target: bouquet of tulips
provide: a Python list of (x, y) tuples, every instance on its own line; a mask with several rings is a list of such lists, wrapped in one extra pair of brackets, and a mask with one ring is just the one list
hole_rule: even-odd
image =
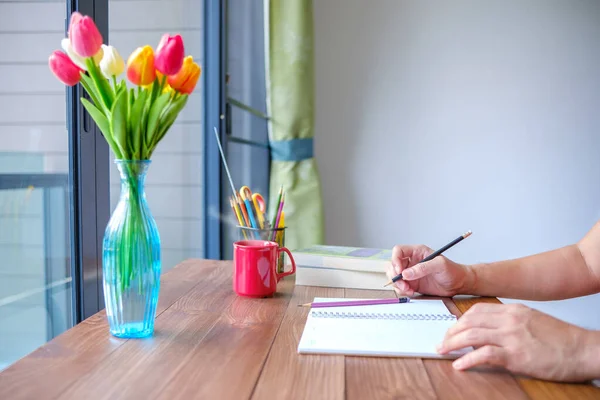
[[(201, 69), (191, 56), (185, 56), (183, 40), (180, 35), (163, 35), (156, 49), (148, 45), (135, 49), (125, 63), (114, 46), (103, 44), (103, 38), (92, 18), (76, 12), (71, 16), (67, 37), (62, 40), (61, 46), (64, 51), (56, 50), (49, 56), (49, 68), (64, 85), (73, 86), (80, 83), (89, 96), (80, 100), (101, 131), (117, 160), (122, 162), (122, 189), (128, 192), (121, 198), (128, 203), (116, 208), (105, 230), (103, 263), (106, 271), (116, 270), (119, 294), (130, 288), (130, 282), (136, 280), (142, 292), (142, 284), (153, 281), (139, 277), (151, 270), (155, 261), (157, 245), (151, 237), (156, 230), (155, 222), (146, 208), (143, 184), (143, 179), (139, 179), (158, 144), (164, 137), (186, 104), (189, 95), (193, 92), (201, 73)], [(107, 300), (107, 304), (121, 304), (121, 301)], [(127, 79), (118, 77), (125, 71)]]
[[(197, 83), (202, 70), (191, 56), (184, 56), (184, 44), (180, 35), (163, 35), (156, 49), (148, 45), (136, 49), (129, 57), (126, 65), (114, 46), (103, 44), (103, 38), (92, 18), (75, 12), (71, 16), (67, 39), (63, 39), (61, 45), (64, 51), (56, 50), (49, 56), (49, 67), (56, 77), (66, 85), (71, 86), (81, 83), (91, 100), (81, 99), (84, 106), (103, 134), (116, 158), (123, 160), (148, 160), (161, 140), (175, 121)], [(138, 88), (128, 88), (125, 79), (117, 79), (126, 70), (127, 79)]]

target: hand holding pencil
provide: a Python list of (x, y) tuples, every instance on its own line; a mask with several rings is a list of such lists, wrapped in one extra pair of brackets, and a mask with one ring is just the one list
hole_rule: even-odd
[(469, 292), (473, 282), (473, 272), (468, 266), (457, 263), (443, 256), (439, 255), (428, 261), (421, 261), (434, 254), (434, 250), (424, 245), (398, 245), (393, 248), (391, 264), (387, 271), (387, 275), (390, 280), (402, 273), (402, 278), (393, 283), (394, 290), (401, 296), (412, 296), (416, 292), (421, 294), (446, 297)]

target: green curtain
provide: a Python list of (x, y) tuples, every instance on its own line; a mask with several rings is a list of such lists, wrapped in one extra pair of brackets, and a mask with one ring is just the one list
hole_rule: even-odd
[(268, 125), (272, 159), (270, 181), (269, 205), (276, 204), (280, 187), (283, 185), (286, 194), (284, 207), (286, 231), (285, 236), (286, 248), (297, 249), (324, 242), (323, 210), (320, 179), (313, 153), (314, 121), (314, 77), (313, 54), (313, 9), (311, 0), (265, 0), (265, 36), (267, 108), (270, 117)]

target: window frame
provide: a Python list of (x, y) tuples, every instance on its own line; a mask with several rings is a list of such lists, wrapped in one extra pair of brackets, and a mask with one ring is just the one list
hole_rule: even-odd
[(226, 37), (226, 2), (219, 0), (204, 0), (204, 30), (203, 79), (204, 163), (204, 189), (203, 216), (204, 223), (203, 246), (204, 258), (219, 260), (223, 259), (223, 238), (224, 232), (221, 219), (222, 211), (222, 188), (224, 183), (223, 178), (223, 167), (214, 128), (216, 127), (224, 152), (226, 148), (225, 121), (226, 99), (225, 95)]
[[(79, 100), (86, 93), (80, 85), (66, 88), (67, 98), (67, 130), (69, 134), (69, 175), (70, 197), (71, 273), (73, 281), (72, 300), (75, 324), (79, 323), (104, 308), (102, 280), (102, 241), (104, 230), (110, 216), (109, 148), (101, 133)], [(65, 21), (65, 35), (72, 12), (78, 11), (93, 18), (104, 39), (108, 41), (108, 0), (66, 0), (67, 14)]]

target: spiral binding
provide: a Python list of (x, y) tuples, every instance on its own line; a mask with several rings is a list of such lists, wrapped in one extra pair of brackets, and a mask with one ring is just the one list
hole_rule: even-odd
[(445, 321), (452, 320), (456, 320), (456, 316), (449, 314), (425, 314), (403, 313), (370, 313), (354, 312), (320, 311), (312, 310), (311, 315), (316, 318), (340, 318), (363, 319), (406, 320), (413, 320), (428, 321), (441, 320)]

